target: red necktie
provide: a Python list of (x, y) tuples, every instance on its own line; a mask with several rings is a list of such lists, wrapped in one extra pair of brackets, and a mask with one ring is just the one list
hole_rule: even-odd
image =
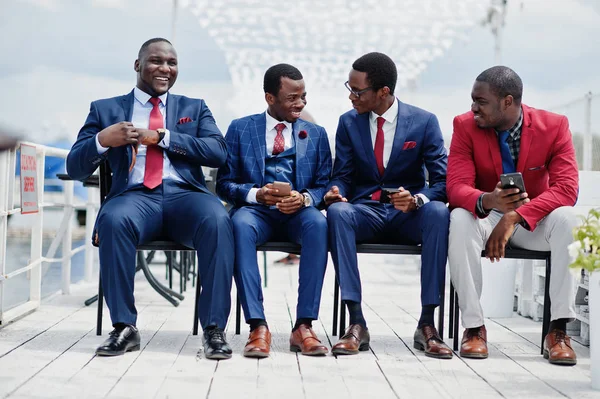
[(284, 123), (280, 123), (275, 126), (277, 133), (274, 142), (272, 154), (273, 156), (278, 154), (284, 151), (285, 140), (282, 133), (285, 127), (286, 127)]
[[(143, 185), (149, 188), (153, 189), (162, 183), (163, 165), (163, 150), (157, 145), (147, 145), (146, 158), (144, 180)], [(153, 130), (164, 127), (163, 118), (159, 108), (160, 99), (155, 97), (154, 97), (149, 100), (152, 104), (153, 108), (150, 113), (148, 129)]]
[[(385, 119), (381, 117), (377, 117), (377, 131), (375, 143), (374, 148), (374, 152), (377, 166), (380, 176), (383, 176), (385, 169), (383, 163), (384, 136), (383, 127)], [(374, 200), (379, 201), (381, 193), (381, 190), (379, 190), (373, 193), (371, 198)]]

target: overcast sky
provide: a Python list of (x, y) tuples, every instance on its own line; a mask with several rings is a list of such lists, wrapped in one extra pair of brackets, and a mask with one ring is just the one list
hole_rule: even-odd
[[(158, 36), (171, 37), (171, 0), (5, 0), (0, 3), (0, 26), (3, 32), (0, 44), (2, 75), (0, 79), (5, 95), (0, 96), (0, 124), (9, 124), (25, 131), (28, 139), (41, 142), (62, 138), (74, 140), (87, 115), (91, 100), (128, 93), (136, 81), (133, 65), (140, 44), (148, 38)], [(502, 63), (515, 69), (525, 82), (524, 103), (539, 108), (547, 108), (581, 98), (588, 90), (600, 94), (600, 0), (510, 0), (502, 42)], [(445, 135), (450, 137), (453, 116), (469, 110), (471, 85), (478, 73), (494, 64), (493, 37), (488, 28), (478, 24), (464, 32), (469, 40), (455, 42), (442, 58), (435, 59), (419, 78), (415, 91), (398, 90), (398, 98), (436, 113)], [(234, 92), (224, 54), (192, 13), (185, 9), (178, 13), (176, 28), (176, 42), (180, 63), (180, 74), (173, 92), (206, 99), (222, 131), (226, 130), (231, 119), (242, 116), (241, 111), (263, 112), (265, 108), (259, 86), (254, 97), (242, 107), (233, 100)], [(339, 115), (325, 115), (319, 106), (324, 100), (308, 86), (309, 98), (308, 108), (333, 136)], [(574, 130), (581, 129), (583, 122), (583, 107), (581, 102), (566, 109), (556, 109), (569, 115)], [(351, 108), (345, 92), (341, 91), (338, 101), (341, 110)], [(595, 97), (594, 114), (600, 114), (600, 97)]]

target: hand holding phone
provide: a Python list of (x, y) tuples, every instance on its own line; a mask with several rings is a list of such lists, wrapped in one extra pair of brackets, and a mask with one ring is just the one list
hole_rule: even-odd
[(400, 191), (400, 189), (394, 188), (382, 188), (380, 197), (379, 202), (384, 204), (392, 202), (391, 201), (390, 196), (395, 193), (401, 192)]
[(496, 209), (504, 213), (512, 211), (529, 202), (528, 194), (526, 193), (523, 179), (521, 173), (515, 172), (517, 173), (502, 174), (498, 183), (494, 191), (485, 194), (483, 198), (483, 208), (489, 210)]

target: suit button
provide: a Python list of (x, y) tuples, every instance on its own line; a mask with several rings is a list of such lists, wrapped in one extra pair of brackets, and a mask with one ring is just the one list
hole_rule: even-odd
[(278, 173), (282, 170), (280, 168), (276, 168), (276, 172)]

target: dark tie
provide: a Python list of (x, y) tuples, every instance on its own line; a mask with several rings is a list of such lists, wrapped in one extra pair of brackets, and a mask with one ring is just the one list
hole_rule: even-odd
[(278, 154), (284, 151), (285, 141), (285, 140), (282, 133), (285, 127), (285, 124), (281, 123), (280, 123), (275, 126), (277, 133), (274, 142), (272, 154), (273, 156)]
[(516, 172), (514, 163), (509, 146), (507, 140), (509, 135), (509, 131), (498, 132), (498, 140), (501, 153), (503, 170), (503, 173), (512, 173)]
[[(381, 117), (377, 117), (377, 133), (374, 148), (374, 152), (377, 166), (380, 176), (383, 176), (385, 170), (383, 162), (384, 137), (383, 126), (386, 120)], [(381, 190), (379, 190), (372, 194), (372, 199), (378, 201), (380, 198)]]
[[(157, 145), (149, 145), (147, 147), (144, 180), (143, 185), (149, 188), (153, 189), (162, 183), (163, 165), (163, 150)], [(154, 97), (149, 100), (152, 104), (153, 108), (150, 113), (148, 129), (153, 130), (164, 127), (163, 118), (159, 108), (160, 99), (155, 97)]]

